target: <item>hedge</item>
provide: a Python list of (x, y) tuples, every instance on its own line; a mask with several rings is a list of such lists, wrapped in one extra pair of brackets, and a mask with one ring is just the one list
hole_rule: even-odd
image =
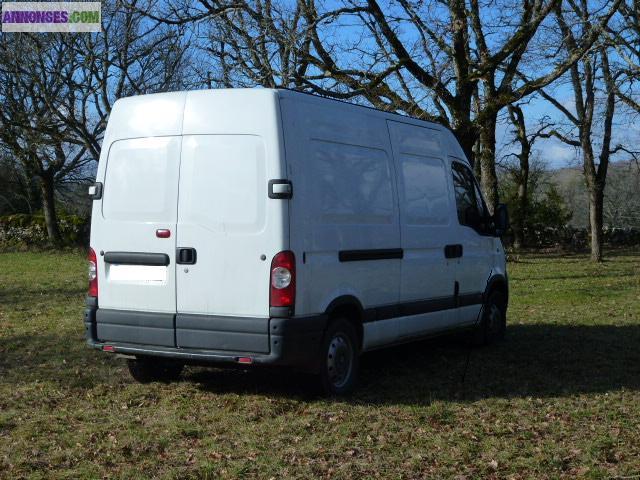
[[(35, 247), (46, 247), (50, 244), (43, 214), (14, 214), (0, 217), (0, 250), (11, 250)], [(75, 215), (61, 214), (59, 218), (59, 228), (64, 246), (78, 246), (87, 245), (89, 237), (90, 218)]]
[[(552, 227), (536, 226), (525, 230), (525, 239), (528, 248), (537, 248), (560, 247), (575, 250), (580, 250), (585, 249), (589, 246), (590, 236), (590, 231), (586, 228), (579, 228), (568, 226), (558, 228)], [(640, 229), (631, 227), (623, 228), (605, 226), (603, 229), (603, 242), (607, 245), (617, 247), (640, 245)], [(508, 235), (504, 240), (509, 247), (513, 240), (512, 235)]]

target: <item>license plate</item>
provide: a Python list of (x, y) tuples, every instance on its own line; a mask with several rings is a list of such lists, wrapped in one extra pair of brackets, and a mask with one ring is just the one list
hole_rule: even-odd
[(107, 274), (109, 282), (146, 284), (162, 284), (166, 283), (167, 273), (167, 266), (135, 265), (128, 265), (110, 264)]

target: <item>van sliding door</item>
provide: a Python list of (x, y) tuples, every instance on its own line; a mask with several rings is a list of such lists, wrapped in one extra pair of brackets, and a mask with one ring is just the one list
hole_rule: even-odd
[(457, 258), (448, 258), (446, 247), (455, 243), (452, 216), (454, 210), (450, 200), (451, 194), (449, 175), (439, 130), (388, 120), (388, 125), (398, 174), (400, 198), (401, 244), (404, 254), (402, 265), (400, 294), (405, 316), (399, 320), (399, 333), (401, 337), (416, 336), (447, 328), (455, 322), (455, 279)]

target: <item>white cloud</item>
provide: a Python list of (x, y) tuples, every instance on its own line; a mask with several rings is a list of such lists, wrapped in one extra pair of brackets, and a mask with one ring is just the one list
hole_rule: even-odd
[(556, 140), (549, 140), (547, 141), (542, 141), (537, 144), (537, 148), (540, 153), (540, 158), (552, 168), (564, 167), (575, 162), (576, 156), (575, 148), (564, 144)]

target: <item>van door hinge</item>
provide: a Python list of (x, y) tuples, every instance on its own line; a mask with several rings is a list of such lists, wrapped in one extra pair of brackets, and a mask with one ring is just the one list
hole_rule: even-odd
[(269, 198), (274, 199), (292, 199), (293, 190), (292, 181), (285, 179), (271, 179), (268, 183), (268, 194)]

